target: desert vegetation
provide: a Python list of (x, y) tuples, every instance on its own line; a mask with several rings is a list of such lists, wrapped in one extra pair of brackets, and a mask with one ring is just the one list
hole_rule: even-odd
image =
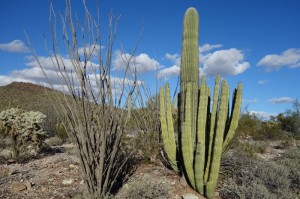
[[(0, 145), (1, 150), (0, 157), (0, 197), (22, 198), (26, 190), (27, 197), (80, 198), (98, 199), (105, 198), (180, 198), (199, 197), (230, 199), (270, 198), (300, 198), (300, 178), (300, 105), (298, 100), (294, 101), (290, 109), (267, 120), (249, 112), (246, 107), (241, 113), (242, 95), (242, 83), (233, 92), (232, 102), (229, 109), (229, 85), (217, 74), (213, 97), (203, 75), (199, 86), (198, 58), (194, 59), (186, 52), (192, 52), (198, 57), (198, 42), (198, 15), (196, 9), (190, 8), (185, 14), (184, 34), (191, 34), (192, 43), (183, 40), (181, 80), (178, 108), (171, 101), (168, 85), (162, 88), (159, 93), (150, 94), (147, 83), (139, 79), (134, 60), (136, 46), (132, 54), (123, 59), (125, 67), (121, 79), (111, 76), (111, 62), (114, 40), (117, 32), (118, 18), (111, 15), (109, 19), (108, 42), (105, 50), (97, 49), (101, 44), (99, 17), (94, 18), (84, 3), (85, 19), (81, 21), (72, 15), (71, 2), (67, 0), (66, 16), (60, 16), (62, 27), (64, 48), (72, 62), (72, 68), (68, 68), (61, 54), (62, 49), (58, 44), (56, 14), (51, 6), (50, 17), (52, 44), (50, 49), (46, 48), (51, 57), (61, 85), (58, 91), (42, 64), (29, 39), (29, 44), (36, 60), (48, 81), (50, 88), (44, 88), (33, 84), (15, 83), (0, 88)], [(37, 173), (39, 168), (44, 179), (38, 183)], [(97, 64), (93, 64), (97, 50)], [(84, 54), (79, 53), (83, 45)], [(117, 83), (119, 91), (114, 90)]]

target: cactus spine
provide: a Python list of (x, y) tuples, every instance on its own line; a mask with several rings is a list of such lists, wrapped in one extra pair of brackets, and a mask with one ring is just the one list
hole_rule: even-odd
[[(213, 94), (212, 105), (212, 109), (210, 106), (211, 103), (210, 90), (206, 82), (205, 76), (202, 76), (201, 84), (199, 87), (199, 75), (198, 28), (199, 24), (197, 11), (193, 8), (189, 8), (186, 12), (184, 18), (182, 46), (181, 61), (180, 84), (180, 90), (178, 107), (179, 111), (179, 130), (179, 147), (176, 146), (172, 116), (169, 89), (169, 84), (160, 90), (160, 114), (162, 137), (164, 148), (172, 168), (177, 172), (179, 167), (192, 188), (208, 198), (213, 198), (217, 183), (220, 166), (221, 156), (228, 146), (233, 137), (238, 124), (242, 100), (242, 84), (239, 83), (237, 89), (234, 90), (232, 102), (231, 111), (229, 111), (229, 87), (225, 79), (221, 81), (220, 75), (216, 76), (215, 86)], [(178, 159), (175, 158), (182, 157)]]

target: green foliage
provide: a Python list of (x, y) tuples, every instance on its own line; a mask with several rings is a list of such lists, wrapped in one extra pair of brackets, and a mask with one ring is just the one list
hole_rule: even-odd
[(61, 122), (58, 120), (54, 127), (54, 135), (63, 140), (63, 141), (67, 141), (66, 140), (68, 137), (68, 135), (64, 125), (63, 126), (63, 122)]
[(240, 138), (245, 138), (250, 137), (255, 140), (277, 140), (284, 139), (287, 137), (283, 132), (281, 128), (280, 123), (275, 117), (271, 117), (270, 120), (264, 120), (260, 118), (255, 114), (250, 113), (246, 109), (246, 111), (242, 113), (240, 118), (238, 127), (236, 131), (237, 131), (237, 136)]
[(214, 92), (213, 104), (212, 111), (210, 107), (211, 102), (210, 93), (210, 88), (207, 86), (205, 76), (202, 77), (201, 85), (199, 87), (199, 74), (198, 31), (199, 19), (197, 11), (193, 8), (189, 8), (186, 12), (184, 18), (182, 48), (181, 57), (180, 90), (178, 107), (179, 111), (178, 126), (178, 147), (176, 146), (175, 131), (173, 126), (172, 105), (170, 102), (169, 89), (168, 84), (160, 90), (160, 115), (163, 145), (171, 166), (176, 172), (178, 168), (183, 168), (183, 173), (192, 188), (201, 194), (209, 198), (213, 197), (217, 184), (222, 153), (226, 150), (233, 137), (238, 124), (242, 99), (242, 84), (238, 83), (238, 88), (234, 90), (231, 111), (229, 109), (229, 87), (225, 79), (220, 85), (221, 76), (217, 74)]
[(158, 99), (157, 101), (158, 96), (151, 96), (146, 103), (142, 103), (141, 107), (134, 107), (136, 106), (131, 107), (131, 114), (126, 125), (126, 129), (127, 135), (125, 141), (125, 143), (131, 147), (133, 151), (142, 161), (147, 162), (155, 162), (159, 154), (160, 149), (159, 136), (159, 132), (160, 126), (158, 112)]
[(30, 155), (37, 155), (36, 154), (42, 147), (44, 138), (46, 137), (46, 131), (44, 131), (43, 126), (44, 120), (46, 117), (45, 115), (39, 112), (29, 111), (28, 112), (20, 109), (14, 108), (10, 108), (12, 109), (5, 110), (0, 113), (0, 126), (5, 129), (4, 134), (10, 136), (14, 142), (12, 157), (19, 161), (26, 156), (29, 156), (31, 151), (35, 153)]
[(265, 153), (266, 151), (266, 147), (268, 146), (262, 144), (260, 145), (256, 143), (251, 143), (246, 142), (242, 143), (239, 143), (237, 147), (236, 146), (236, 150), (240, 151), (248, 155), (248, 156), (253, 157), (256, 155), (254, 154), (261, 153)]
[(291, 109), (288, 109), (284, 114), (280, 114), (277, 116), (277, 120), (278, 120), (281, 126), (282, 130), (287, 131), (293, 134), (294, 137), (300, 138), (300, 102), (297, 100), (295, 100)]
[[(280, 158), (275, 162), (270, 162), (249, 157), (248, 155), (239, 152), (224, 155), (222, 166), (222, 185), (219, 192), (221, 197), (225, 199), (238, 198), (250, 199), (255, 198), (268, 198), (272, 199), (291, 198), (295, 198), (299, 197), (299, 191), (297, 194), (297, 187), (295, 187), (295, 168), (287, 164), (288, 161), (281, 162), (284, 158)], [(291, 152), (288, 150), (287, 154)], [(292, 161), (291, 157), (290, 161)]]

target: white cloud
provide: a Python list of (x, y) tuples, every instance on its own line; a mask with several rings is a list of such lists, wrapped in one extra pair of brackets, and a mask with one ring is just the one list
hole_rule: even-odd
[(246, 100), (248, 99), (243, 99), (243, 102), (248, 103), (257, 103), (258, 101), (255, 97), (254, 99)]
[(203, 73), (209, 76), (210, 75), (220, 74), (225, 75), (237, 75), (244, 72), (250, 65), (249, 63), (244, 61), (244, 56), (243, 54), (240, 50), (233, 48), (225, 50), (220, 50), (216, 51), (211, 54), (208, 55), (206, 59), (202, 60), (204, 61), (203, 66)]
[(179, 75), (180, 73), (180, 67), (178, 65), (174, 65), (171, 67), (163, 69), (158, 72), (158, 78), (162, 78), (162, 77), (166, 78), (170, 78), (170, 77)]
[(273, 98), (268, 101), (275, 104), (286, 103), (290, 103), (294, 101), (292, 98), (288, 97), (281, 97), (277, 98)]
[(0, 50), (6, 51), (10, 52), (23, 53), (29, 52), (29, 50), (25, 45), (23, 41), (19, 40), (15, 40), (9, 43), (4, 44), (0, 44)]
[[(0, 86), (4, 86), (13, 82), (28, 82), (32, 83), (46, 86), (51, 87), (42, 70), (39, 66), (36, 60), (33, 60), (33, 57), (27, 57), (28, 61), (26, 65), (31, 67), (18, 70), (11, 71), (9, 75), (5, 76), (6, 75), (0, 75)], [(55, 89), (68, 92), (68, 90), (65, 81), (61, 78), (61, 74), (57, 72), (57, 67), (52, 63), (53, 57), (39, 57), (39, 61), (42, 66), (44, 71), (52, 85)], [(128, 87), (133, 85), (134, 81), (128, 78), (122, 79), (124, 78), (115, 77), (111, 76), (111, 84), (114, 96), (118, 96), (122, 92), (122, 88), (125, 87), (124, 93), (128, 91)], [(79, 86), (78, 78), (76, 77), (76, 73), (74, 73), (74, 67), (71, 60), (67, 58), (62, 57), (58, 64), (64, 63), (66, 67), (66, 71), (62, 73), (73, 81), (75, 88)], [(91, 82), (92, 89), (96, 91), (97, 87), (96, 78), (99, 80), (101, 75), (97, 74), (95, 75), (92, 70), (87, 70), (87, 75)], [(137, 81), (138, 86), (144, 83), (141, 81)], [(90, 62), (89, 65), (96, 65), (96, 63)], [(78, 64), (83, 64), (82, 62)]]
[(290, 68), (295, 68), (300, 67), (300, 49), (292, 48), (285, 51), (279, 55), (277, 54), (273, 54), (267, 55), (260, 60), (257, 65), (263, 67), (264, 67), (267, 72), (270, 72), (274, 70), (278, 70), (283, 67), (286, 66), (287, 66)]
[(170, 62), (174, 64), (173, 66), (166, 68), (161, 69), (158, 73), (157, 77), (159, 78), (163, 78), (167, 79), (174, 76), (178, 76), (180, 73), (180, 55), (178, 54), (174, 54), (166, 53), (165, 58), (166, 59), (170, 61)]
[(256, 83), (263, 85), (261, 84), (264, 84), (268, 83), (268, 80), (260, 80)]
[(172, 63), (178, 66), (180, 66), (180, 55), (176, 53), (174, 54), (172, 54), (166, 53), (165, 58), (166, 59), (170, 61)]
[[(250, 64), (244, 60), (244, 55), (242, 51), (235, 48), (233, 48), (222, 50), (216, 50), (217, 48), (221, 48), (222, 46), (221, 44), (217, 44), (213, 45), (209, 44), (205, 44), (199, 47), (199, 62), (200, 60), (199, 67), (200, 65), (199, 72), (200, 76), (204, 75), (208, 75), (208, 76), (217, 74), (226, 75), (237, 75), (243, 73), (246, 69), (250, 67)], [(180, 68), (180, 56), (177, 54), (171, 54), (167, 53), (165, 56), (166, 59), (170, 61), (173, 65), (172, 67), (162, 69), (159, 73), (159, 77), (170, 77), (179, 74)]]
[(267, 119), (270, 119), (271, 116), (275, 116), (279, 114), (265, 112), (263, 111), (251, 111), (248, 113), (253, 114), (261, 118), (269, 120)]
[(199, 52), (202, 53), (208, 52), (212, 50), (213, 49), (222, 47), (222, 45), (220, 44), (210, 45), (212, 44), (205, 44), (199, 47)]
[(136, 68), (136, 70), (138, 73), (156, 70), (161, 68), (161, 66), (159, 62), (152, 58), (150, 58), (148, 54), (144, 53), (142, 53), (136, 56), (131, 56), (130, 54), (126, 53), (122, 53), (121, 51), (117, 51), (115, 54), (113, 61), (113, 70), (125, 70), (128, 63), (129, 61), (130, 66), (130, 70), (133, 72)]
[(104, 47), (105, 46), (101, 46), (97, 44), (94, 45), (86, 46), (87, 47), (82, 47), (78, 48), (78, 54), (81, 56), (85, 55), (84, 54), (84, 50), (86, 50), (88, 56), (89, 55), (92, 53), (93, 56), (97, 56), (99, 53), (101, 48), (102, 50)]

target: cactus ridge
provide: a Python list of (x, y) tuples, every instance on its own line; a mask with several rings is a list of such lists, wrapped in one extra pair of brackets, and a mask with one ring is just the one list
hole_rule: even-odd
[(206, 77), (202, 75), (200, 87), (199, 84), (199, 62), (198, 35), (199, 17), (195, 8), (189, 8), (184, 15), (181, 60), (180, 85), (180, 92), (178, 95), (178, 108), (179, 112), (178, 119), (178, 142), (176, 143), (172, 118), (169, 88), (168, 84), (160, 90), (160, 114), (162, 137), (164, 148), (171, 166), (176, 172), (180, 169), (190, 185), (195, 190), (208, 198), (213, 198), (217, 183), (220, 168), (221, 156), (227, 148), (234, 135), (238, 122), (242, 101), (242, 84), (239, 83), (237, 89), (234, 90), (230, 112), (229, 109), (229, 87), (225, 79), (221, 80), (221, 75), (216, 76), (211, 108), (211, 101), (210, 90), (206, 82)]

